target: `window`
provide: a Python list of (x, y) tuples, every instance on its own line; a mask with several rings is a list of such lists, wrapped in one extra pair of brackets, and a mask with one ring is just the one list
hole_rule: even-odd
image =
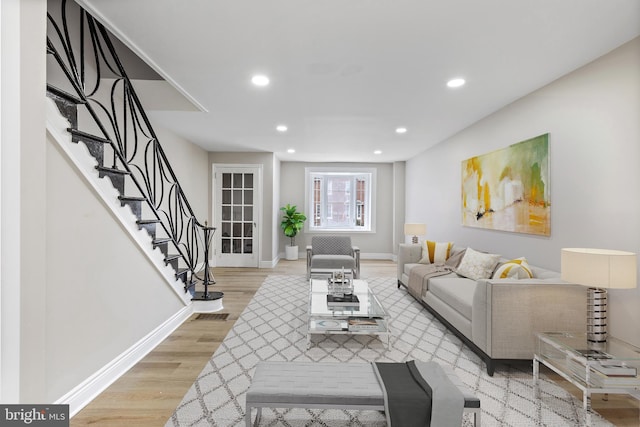
[(308, 211), (313, 214), (307, 223), (308, 231), (320, 231), (324, 230), (337, 231), (374, 231), (372, 212), (375, 212), (372, 194), (375, 183), (375, 169), (353, 169), (345, 170), (333, 168), (306, 168), (307, 184), (307, 201)]

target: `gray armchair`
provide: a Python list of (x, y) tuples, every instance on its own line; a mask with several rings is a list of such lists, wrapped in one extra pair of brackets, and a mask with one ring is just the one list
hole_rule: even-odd
[(329, 274), (334, 271), (343, 269), (351, 274), (352, 278), (356, 279), (360, 277), (360, 248), (351, 245), (351, 238), (347, 236), (312, 236), (311, 245), (307, 246), (307, 280), (314, 274)]

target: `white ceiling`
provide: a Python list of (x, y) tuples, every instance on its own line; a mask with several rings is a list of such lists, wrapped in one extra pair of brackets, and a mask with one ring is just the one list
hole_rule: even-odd
[[(372, 162), (405, 160), (438, 143), (493, 112), (640, 35), (640, 0), (188, 0), (78, 0), (158, 72), (203, 111), (151, 111), (152, 120), (210, 151), (250, 151), (275, 152), (282, 160), (307, 161), (357, 161)], [(250, 77), (257, 72), (269, 75), (272, 84), (265, 88), (252, 87)], [(445, 86), (451, 77), (464, 77), (468, 84), (454, 91)], [(277, 133), (276, 124), (287, 124), (288, 133)], [(400, 125), (409, 130), (402, 136), (393, 131)], [(285, 152), (294, 147), (295, 154)]]

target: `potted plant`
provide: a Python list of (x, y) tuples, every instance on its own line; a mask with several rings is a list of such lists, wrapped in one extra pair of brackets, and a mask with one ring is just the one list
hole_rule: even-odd
[(286, 260), (294, 260), (298, 259), (298, 247), (295, 243), (295, 237), (303, 227), (306, 216), (302, 213), (297, 211), (297, 207), (289, 204), (279, 209), (283, 212), (281, 223), (281, 227), (283, 230), (285, 235), (291, 239), (290, 244), (285, 247)]

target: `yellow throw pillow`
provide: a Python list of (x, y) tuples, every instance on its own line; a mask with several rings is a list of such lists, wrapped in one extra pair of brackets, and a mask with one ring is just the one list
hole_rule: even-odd
[(453, 242), (445, 242), (425, 241), (422, 250), (422, 258), (418, 263), (427, 264), (442, 264), (449, 258)]
[(499, 266), (494, 273), (492, 277), (494, 279), (502, 279), (506, 278), (521, 279), (533, 278), (533, 274), (525, 258), (521, 257), (516, 259), (511, 260)]

